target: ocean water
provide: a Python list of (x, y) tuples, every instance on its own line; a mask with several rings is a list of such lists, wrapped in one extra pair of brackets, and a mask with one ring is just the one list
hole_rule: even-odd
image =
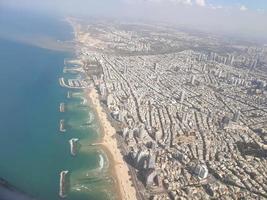
[[(108, 160), (104, 152), (100, 149), (89, 145), (99, 140), (99, 133), (98, 126), (90, 105), (83, 103), (83, 91), (75, 90), (68, 90), (59, 86), (58, 77), (68, 77), (79, 76), (74, 74), (63, 74), (64, 59), (74, 57), (72, 53), (52, 51), (8, 40), (5, 36), (5, 40), (0, 38), (0, 108), (0, 176), (22, 191), (40, 200), (54, 200), (59, 199), (59, 175), (61, 170), (70, 170), (70, 188), (67, 199), (76, 200), (90, 199), (91, 200), (114, 199), (114, 180), (108, 173)], [(52, 35), (56, 38), (64, 40), (71, 38), (71, 29), (61, 21), (44, 17), (34, 18), (33, 25), (37, 19), (41, 20), (44, 26), (41, 30), (42, 34)], [(76, 157), (71, 156), (69, 142), (70, 138), (79, 138), (80, 148)], [(64, 118), (67, 130), (64, 134), (59, 132), (59, 120)], [(19, 23), (14, 19), (5, 18), (9, 20), (0, 20), (0, 25), (10, 27), (13, 22)], [(39, 27), (32, 27), (32, 32), (27, 28), (25, 35), (31, 34), (39, 34)], [(60, 102), (65, 102), (67, 110), (63, 113), (58, 112)], [(33, 19), (27, 14), (25, 18), (28, 22)], [(14, 32), (21, 32), (21, 29), (7, 29)], [(73, 93), (72, 98), (67, 98), (67, 92)], [(92, 124), (88, 126), (83, 125), (92, 119)], [(19, 15), (21, 21), (24, 17)], [(10, 17), (10, 13), (5, 14)]]

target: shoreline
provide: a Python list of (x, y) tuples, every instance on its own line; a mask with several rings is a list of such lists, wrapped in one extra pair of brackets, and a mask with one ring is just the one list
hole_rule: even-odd
[(107, 117), (106, 113), (103, 109), (100, 103), (99, 96), (94, 86), (89, 90), (85, 90), (85, 95), (89, 100), (98, 118), (101, 132), (101, 137), (98, 143), (107, 154), (109, 158), (110, 162), (111, 173), (113, 174), (116, 181), (118, 187), (114, 188), (117, 189), (119, 194), (118, 197), (122, 200), (135, 200), (137, 199), (136, 195), (136, 191), (131, 180), (130, 172), (128, 167), (124, 160), (119, 148), (118, 148), (115, 128), (111, 124)]

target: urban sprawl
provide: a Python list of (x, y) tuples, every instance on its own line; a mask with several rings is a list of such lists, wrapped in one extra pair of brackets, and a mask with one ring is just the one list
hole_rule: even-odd
[(117, 131), (116, 137), (122, 154), (127, 164), (136, 193), (137, 199), (254, 199), (267, 199), (267, 72), (267, 45), (220, 37), (189, 30), (157, 25), (136, 24), (101, 21), (82, 21), (75, 19), (69, 19), (75, 31), (75, 40), (77, 52), (76, 65), (71, 70), (78, 70), (82, 75), (79, 80), (61, 80), (62, 85), (72, 88), (84, 88), (95, 87), (99, 93), (102, 105), (109, 117), (110, 121)]

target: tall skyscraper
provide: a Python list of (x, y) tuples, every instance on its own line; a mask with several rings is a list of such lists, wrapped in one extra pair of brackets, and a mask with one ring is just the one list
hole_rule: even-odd
[(195, 79), (196, 79), (195, 75), (192, 75), (191, 80), (191, 84), (194, 85), (195, 83)]
[(181, 91), (180, 96), (180, 103), (184, 103), (183, 102), (185, 98), (185, 92), (183, 91)]
[(233, 121), (236, 122), (238, 122), (240, 118), (240, 114), (241, 114), (239, 110), (235, 112), (233, 117)]
[(205, 72), (206, 68), (206, 64), (204, 64), (202, 68), (202, 72)]
[(233, 55), (231, 55), (230, 64), (231, 65), (235, 64), (234, 63), (234, 61), (235, 59)]
[(154, 63), (154, 67), (153, 65), (154, 71), (157, 71), (158, 65), (158, 63)]
[(127, 70), (128, 72), (127, 67), (125, 64), (124, 69), (124, 74), (127, 74)]

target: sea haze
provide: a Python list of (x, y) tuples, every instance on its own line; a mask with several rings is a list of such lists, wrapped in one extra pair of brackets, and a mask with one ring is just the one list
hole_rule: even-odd
[[(73, 38), (72, 30), (70, 26), (66, 23), (64, 17), (60, 16), (52, 15), (48, 15), (11, 9), (2, 9), (0, 12), (0, 27), (1, 25), (0, 33), (0, 37), (10, 40), (17, 41), (36, 46), (49, 49), (56, 50), (60, 50), (67, 51), (66, 50), (71, 50), (72, 45), (66, 42)], [(65, 43), (61, 42), (65, 40)]]

